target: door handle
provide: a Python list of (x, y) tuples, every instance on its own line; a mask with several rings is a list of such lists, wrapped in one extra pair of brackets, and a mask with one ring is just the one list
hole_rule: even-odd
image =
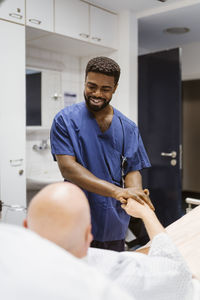
[(161, 156), (167, 157), (176, 158), (177, 154), (177, 152), (175, 151), (173, 151), (168, 153), (162, 152), (161, 151)]

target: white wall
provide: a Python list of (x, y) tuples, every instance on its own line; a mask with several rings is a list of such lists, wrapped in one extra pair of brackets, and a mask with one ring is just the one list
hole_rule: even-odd
[(138, 111), (137, 106), (138, 88), (137, 84), (138, 74), (138, 66), (137, 62), (138, 58), (138, 27), (137, 20), (134, 14), (129, 11), (122, 11), (119, 15), (119, 42), (118, 51), (114, 54), (113, 59), (115, 57), (121, 68), (121, 76), (119, 84), (118, 91), (116, 99), (116, 108), (117, 108), (128, 117), (137, 123), (137, 117)]
[[(182, 49), (181, 58), (182, 78), (184, 80), (196, 79), (200, 79), (200, 42), (198, 43), (194, 43), (186, 44), (179, 47)], [(167, 49), (158, 50), (160, 49), (156, 50), (153, 51), (148, 49), (144, 49), (140, 48), (139, 51), (139, 55), (147, 54), (149, 53), (163, 51)]]
[(182, 78), (183, 80), (196, 79), (200, 79), (200, 43), (193, 43), (189, 44), (182, 46)]

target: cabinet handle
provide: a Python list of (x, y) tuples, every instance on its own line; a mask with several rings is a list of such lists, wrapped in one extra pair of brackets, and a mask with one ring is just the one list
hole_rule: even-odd
[(23, 159), (13, 159), (15, 160), (10, 160), (10, 165), (13, 167), (21, 166), (23, 162)]
[(79, 35), (84, 38), (89, 38), (89, 34), (81, 33)]
[(92, 37), (92, 41), (93, 40), (100, 42), (101, 40), (101, 38), (96, 37)]
[(42, 21), (35, 19), (29, 19), (29, 23), (30, 22), (34, 24), (40, 25), (42, 22)]
[(15, 13), (9, 13), (9, 17), (10, 16), (14, 18), (21, 19), (24, 17), (22, 15)]

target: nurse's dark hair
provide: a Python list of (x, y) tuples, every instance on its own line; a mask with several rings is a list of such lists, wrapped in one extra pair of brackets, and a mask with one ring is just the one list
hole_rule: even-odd
[(118, 64), (112, 59), (107, 57), (99, 56), (101, 57), (96, 57), (90, 60), (86, 66), (85, 77), (86, 78), (89, 72), (92, 72), (104, 74), (109, 76), (113, 76), (114, 78), (115, 85), (117, 84), (120, 76), (120, 68)]

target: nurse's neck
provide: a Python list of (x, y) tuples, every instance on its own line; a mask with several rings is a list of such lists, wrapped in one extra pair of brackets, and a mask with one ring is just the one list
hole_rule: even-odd
[(112, 122), (113, 114), (114, 114), (113, 109), (114, 108), (110, 105), (107, 105), (106, 107), (99, 111), (92, 111), (90, 110), (94, 116), (99, 126), (101, 131), (104, 132), (109, 128)]
[(113, 108), (110, 104), (108, 105), (102, 109), (98, 111), (91, 110), (89, 107), (89, 109), (93, 115), (94, 115), (95, 119), (103, 119), (108, 117), (109, 116), (113, 116)]

